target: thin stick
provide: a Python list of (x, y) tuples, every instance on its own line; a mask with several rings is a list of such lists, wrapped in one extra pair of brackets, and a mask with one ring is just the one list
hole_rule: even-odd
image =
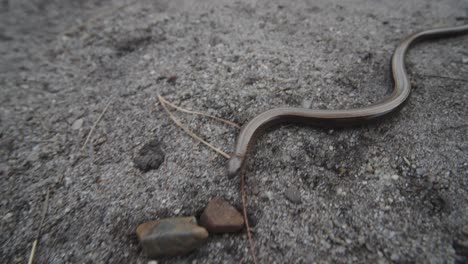
[(188, 110), (175, 105), (165, 99), (166, 98), (161, 97), (162, 100), (168, 105), (182, 112), (183, 112), (191, 114), (199, 115), (214, 119), (222, 122), (226, 124), (237, 128), (238, 129), (242, 128), (237, 124), (228, 120), (221, 118), (208, 114), (200, 112)]
[(37, 235), (37, 238), (39, 238), (42, 232), (42, 230), (45, 219), (48, 209), (49, 199), (50, 193), (50, 189), (49, 187), (46, 194), (46, 198), (45, 200), (41, 217), (41, 220), (39, 228)]
[(109, 107), (112, 102), (112, 98), (111, 98), (103, 110), (98, 118), (94, 123), (93, 126), (89, 132), (83, 145), (81, 149), (81, 151), (83, 151), (91, 137), (97, 125), (100, 121)]
[(419, 77), (423, 77), (434, 78), (446, 79), (454, 81), (464, 82), (468, 82), (468, 79), (456, 78), (454, 78), (446, 76), (432, 75), (422, 74), (418, 74)]
[(32, 245), (32, 247), (30, 257), (28, 263), (28, 264), (32, 264), (33, 262), (34, 257), (38, 242), (38, 241), (39, 240), (35, 239)]
[(35, 254), (39, 240), (41, 235), (42, 229), (45, 219), (48, 210), (49, 198), (50, 192), (50, 188), (48, 188), (44, 204), (40, 223), (37, 235), (32, 245), (31, 253), (29, 259), (28, 264), (32, 264), (34, 259)]
[(188, 134), (192, 137), (201, 142), (215, 151), (226, 158), (226, 159), (230, 159), (230, 155), (224, 152), (220, 149), (212, 145), (198, 136), (188, 128), (183, 125), (169, 110), (163, 98), (159, 95), (158, 94), (158, 98), (161, 104), (169, 116), (173, 121), (175, 124), (181, 128)]
[(245, 195), (245, 173), (244, 169), (241, 173), (241, 191), (242, 205), (244, 220), (246, 225), (247, 233), (250, 249), (250, 253), (253, 260), (254, 264), (257, 264), (257, 260), (255, 255), (255, 251), (254, 244), (251, 234), (249, 222), (247, 216), (246, 208)]

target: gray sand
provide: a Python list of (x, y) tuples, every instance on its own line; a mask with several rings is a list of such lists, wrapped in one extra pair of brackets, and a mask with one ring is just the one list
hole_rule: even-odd
[[(261, 112), (277, 106), (300, 106), (323, 109), (343, 109), (373, 104), (386, 96), (392, 84), (389, 62), (393, 50), (405, 35), (428, 28), (468, 23), (468, 3), (464, 0), (429, 1), (423, 0), (399, 1), (330, 0), (302, 1), (196, 1), (141, 1), (119, 9), (125, 1), (88, 1), (1, 0), (0, 5), (0, 263), (26, 263), (38, 228), (47, 187), (51, 190), (49, 208), (36, 256), (36, 263), (147, 263), (135, 235), (136, 225), (152, 219), (173, 216), (198, 216), (211, 197), (220, 195), (240, 209), (240, 180), (226, 178), (225, 159), (189, 137), (173, 124), (159, 106), (153, 110), (157, 94), (185, 108), (203, 111), (243, 124)], [(247, 176), (247, 208), (253, 227), (257, 256), (261, 263), (452, 263), (457, 258), (451, 242), (468, 219), (467, 136), (468, 36), (419, 44), (408, 54), (407, 65), (414, 89), (409, 101), (399, 114), (378, 124), (349, 129), (335, 130), (289, 125), (272, 130), (259, 140), (250, 158)], [(157, 263), (251, 263), (244, 233), (231, 235), (213, 235), (203, 247), (187, 256), (162, 260)], [(205, 139), (227, 152), (232, 150), (238, 131), (218, 122), (186, 114), (178, 114), (182, 120)], [(143, 173), (134, 166), (133, 160), (143, 145), (155, 139), (160, 141), (165, 157), (160, 168)], [(98, 125), (88, 147), (80, 151), (86, 136), (110, 99), (111, 104)], [(284, 192), (292, 187), (300, 191), (300, 203), (290, 202)]]

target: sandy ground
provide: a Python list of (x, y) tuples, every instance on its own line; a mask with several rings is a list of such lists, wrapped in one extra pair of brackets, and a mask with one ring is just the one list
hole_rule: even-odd
[[(400, 40), (410, 33), (432, 27), (468, 24), (468, 3), (463, 0), (430, 1), (422, 0), (401, 1), (327, 0), (305, 1), (196, 1), (119, 1), (1, 0), (0, 5), (0, 222), (0, 263), (25, 263), (38, 229), (46, 191), (50, 189), (49, 207), (36, 257), (36, 263), (147, 263), (135, 235), (136, 225), (160, 217), (198, 215), (212, 196), (221, 196), (240, 208), (240, 179), (229, 180), (225, 173), (225, 159), (187, 136), (169, 120), (159, 106), (153, 110), (157, 93), (186, 108), (199, 110), (243, 124), (264, 110), (279, 106), (299, 106), (324, 109), (349, 108), (372, 104), (385, 97), (392, 84), (389, 65), (390, 56)], [(468, 36), (419, 44), (409, 54), (407, 63), (414, 89), (409, 101), (398, 115), (379, 124), (349, 129), (335, 130), (289, 125), (270, 131), (259, 140), (251, 156), (247, 178), (248, 213), (253, 225), (257, 256), (262, 263), (452, 263), (458, 258), (452, 246), (454, 238), (468, 219), (467, 136)], [(162, 260), (157, 263), (250, 263), (247, 242), (243, 234), (211, 236), (204, 247), (187, 256)], [(232, 151), (237, 131), (218, 122), (183, 114), (181, 118), (204, 138), (228, 152)], [(143, 145), (153, 140), (160, 140), (165, 159), (159, 169), (143, 173), (132, 162)], [(86, 136), (109, 101), (109, 107), (98, 125), (88, 146), (81, 152)], [(302, 203), (294, 204), (284, 197), (289, 188), (299, 190)]]

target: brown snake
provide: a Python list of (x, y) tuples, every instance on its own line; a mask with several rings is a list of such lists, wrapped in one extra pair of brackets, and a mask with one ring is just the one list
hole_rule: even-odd
[(408, 97), (411, 89), (409, 79), (405, 70), (404, 61), (405, 55), (410, 46), (417, 41), (431, 39), (460, 35), (468, 33), (468, 25), (452, 27), (429, 29), (409, 36), (400, 43), (393, 54), (391, 64), (394, 86), (392, 94), (381, 101), (372, 105), (360, 108), (345, 110), (318, 110), (303, 108), (288, 107), (271, 109), (258, 115), (245, 125), (242, 128), (237, 139), (236, 147), (228, 163), (228, 175), (231, 178), (239, 174), (245, 163), (248, 152), (255, 143), (255, 139), (263, 133), (265, 129), (274, 125), (282, 123), (296, 123), (313, 125), (321, 127), (341, 127), (359, 125), (373, 121), (380, 120), (401, 107)]

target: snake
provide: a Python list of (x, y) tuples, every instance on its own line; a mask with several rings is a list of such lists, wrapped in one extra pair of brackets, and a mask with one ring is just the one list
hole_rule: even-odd
[(402, 40), (393, 53), (391, 60), (391, 70), (394, 84), (392, 93), (380, 101), (374, 104), (359, 108), (343, 110), (326, 110), (291, 107), (281, 107), (268, 110), (256, 116), (242, 127), (237, 138), (235, 147), (228, 161), (227, 170), (228, 177), (232, 178), (240, 174), (245, 166), (247, 157), (258, 137), (265, 133), (266, 129), (279, 124), (292, 123), (310, 125), (327, 128), (355, 126), (361, 125), (380, 120), (399, 110), (403, 106), (410, 94), (411, 90), (410, 82), (405, 67), (404, 59), (408, 50), (414, 43), (425, 40), (430, 40), (461, 35), (468, 33), (468, 24), (458, 26), (428, 29), (408, 36)]

